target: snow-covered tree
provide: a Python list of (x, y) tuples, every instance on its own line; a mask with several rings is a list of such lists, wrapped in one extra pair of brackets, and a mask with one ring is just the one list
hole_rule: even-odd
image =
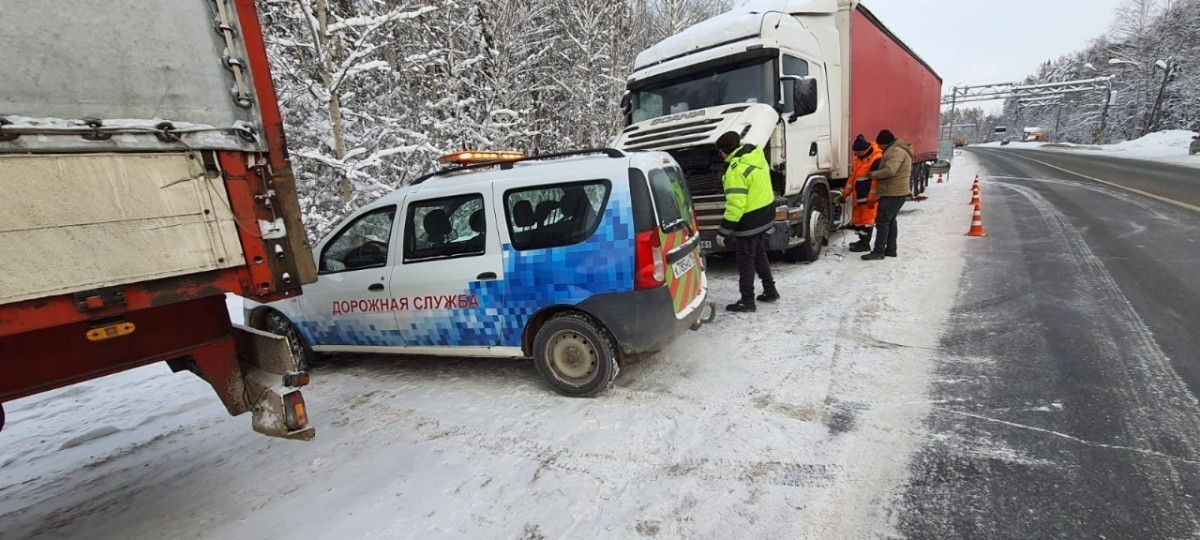
[(729, 0), (563, 0), (559, 2), (484, 0), (258, 0), (307, 222), (310, 232), (320, 236), (345, 213), (436, 168), (437, 155), (465, 149), (509, 149), (537, 153), (608, 144), (620, 128), (619, 102), (636, 54), (660, 39), (730, 7)]

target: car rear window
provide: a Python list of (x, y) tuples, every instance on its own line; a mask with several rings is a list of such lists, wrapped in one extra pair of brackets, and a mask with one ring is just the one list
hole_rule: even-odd
[(598, 226), (610, 192), (610, 184), (606, 179), (583, 182), (544, 185), (531, 188), (509, 190), (504, 194), (506, 214), (512, 246), (518, 250), (528, 250), (567, 246), (585, 241), (592, 235)]
[(681, 170), (677, 166), (650, 170), (649, 179), (650, 188), (659, 224), (665, 232), (670, 232), (681, 228), (694, 226), (692, 203), (690, 193), (687, 187), (685, 178)]

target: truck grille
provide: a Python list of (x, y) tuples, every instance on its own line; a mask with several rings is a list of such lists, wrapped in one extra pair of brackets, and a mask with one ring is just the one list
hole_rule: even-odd
[(632, 131), (627, 137), (625, 144), (627, 150), (651, 150), (704, 141), (710, 138), (722, 120), (716, 117), (715, 119), (705, 119), (659, 128)]

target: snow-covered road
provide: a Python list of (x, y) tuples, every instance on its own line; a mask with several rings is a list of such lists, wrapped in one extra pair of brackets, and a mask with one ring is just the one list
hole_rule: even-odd
[[(907, 204), (901, 214), (900, 258), (867, 263), (854, 254), (837, 255), (851, 239), (835, 236), (835, 245), (817, 264), (774, 266), (783, 300), (749, 315), (720, 314), (716, 322), (684, 337), (651, 359), (623, 369), (612, 390), (593, 400), (558, 397), (542, 384), (530, 362), (344, 356), (318, 366), (305, 393), (318, 439), (307, 443), (270, 439), (251, 432), (248, 417), (228, 417), (208, 386), (190, 375), (171, 375), (165, 365), (151, 366), (6, 404), (8, 423), (0, 437), (0, 537), (179, 538), (627, 538), (641, 536), (716, 538), (856, 538), (897, 535), (895, 509), (906, 483), (910, 458), (927, 440), (928, 392), (939, 336), (957, 292), (970, 217), (969, 188), (978, 168), (968, 154), (957, 160), (951, 182), (931, 185), (927, 202)], [(729, 261), (714, 261), (710, 268), (711, 298), (723, 304), (736, 298), (736, 275)]]

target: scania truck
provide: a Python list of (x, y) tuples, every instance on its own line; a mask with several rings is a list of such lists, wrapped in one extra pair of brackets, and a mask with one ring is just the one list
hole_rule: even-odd
[(860, 133), (871, 140), (883, 128), (914, 144), (913, 195), (920, 195), (928, 181), (928, 166), (937, 160), (941, 78), (858, 0), (766, 0), (751, 3), (697, 24), (652, 46), (637, 56), (622, 105), (626, 126), (613, 143), (622, 150), (667, 150), (683, 167), (695, 202), (705, 254), (716, 251), (714, 239), (724, 212), (722, 181), (725, 166), (713, 143), (728, 130), (741, 134), (743, 141), (763, 148), (770, 164), (773, 186), (777, 194), (776, 223), (767, 238), (769, 249), (782, 251), (789, 260), (817, 261), (832, 231), (850, 224), (849, 202), (839, 196), (850, 170), (852, 140)]

